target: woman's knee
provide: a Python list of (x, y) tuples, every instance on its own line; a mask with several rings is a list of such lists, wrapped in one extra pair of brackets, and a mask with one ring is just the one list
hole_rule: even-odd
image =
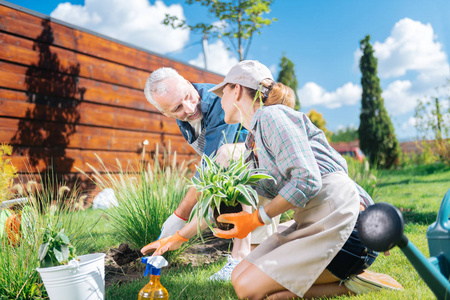
[(249, 277), (247, 276), (238, 276), (238, 277), (231, 281), (237, 296), (238, 296), (239, 299), (254, 299), (254, 293), (251, 288), (255, 286), (254, 281), (253, 282), (249, 282)]

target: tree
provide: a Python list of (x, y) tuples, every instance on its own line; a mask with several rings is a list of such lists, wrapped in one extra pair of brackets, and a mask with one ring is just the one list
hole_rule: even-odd
[(264, 13), (269, 13), (273, 0), (236, 0), (230, 1), (208, 0), (185, 0), (185, 3), (190, 5), (196, 2), (208, 8), (209, 13), (213, 14), (221, 22), (216, 22), (212, 24), (204, 23), (199, 23), (191, 25), (185, 20), (180, 20), (175, 16), (171, 16), (167, 14), (163, 23), (174, 28), (188, 28), (194, 32), (197, 32), (214, 37), (227, 37), (234, 49), (238, 54), (240, 62), (246, 58), (254, 34), (259, 34), (262, 27), (270, 24), (278, 20), (274, 18), (270, 19), (262, 17)]
[[(447, 84), (437, 89), (437, 95), (443, 95), (434, 97), (427, 96), (422, 100), (419, 99), (415, 111), (415, 116), (416, 122), (415, 126), (417, 130), (419, 140), (421, 140), (425, 152), (432, 152), (447, 164), (450, 165), (450, 105), (447, 103), (447, 110), (442, 103), (446, 100), (442, 99), (447, 97), (447, 101), (450, 100), (450, 79)], [(441, 89), (447, 90), (442, 93)]]
[(296, 110), (300, 110), (300, 103), (299, 98), (297, 92), (298, 84), (294, 68), (294, 63), (283, 54), (280, 64), (281, 71), (279, 73), (278, 77), (277, 82), (283, 83), (283, 84), (292, 88), (295, 94), (296, 102), (295, 100), (295, 105), (294, 109)]
[(334, 131), (331, 137), (331, 142), (347, 142), (354, 141), (359, 139), (358, 132), (358, 128), (357, 128), (350, 126), (345, 128), (337, 130), (335, 133)]
[(325, 137), (326, 136), (328, 141), (330, 141), (330, 139), (333, 133), (326, 128), (326, 122), (322, 115), (318, 112), (312, 109), (307, 113), (307, 115), (314, 125), (325, 133)]
[(369, 161), (371, 165), (375, 164), (379, 167), (388, 168), (397, 162), (400, 154), (400, 149), (391, 120), (384, 106), (384, 101), (381, 96), (382, 90), (380, 86), (380, 81), (377, 75), (377, 60), (374, 56), (374, 51), (370, 42), (370, 35), (367, 35), (364, 39), (360, 41), (360, 48), (363, 54), (360, 60), (360, 68), (362, 75), (361, 81), (362, 91), (360, 122), (358, 131), (360, 139), (360, 148), (365, 154), (369, 156)]

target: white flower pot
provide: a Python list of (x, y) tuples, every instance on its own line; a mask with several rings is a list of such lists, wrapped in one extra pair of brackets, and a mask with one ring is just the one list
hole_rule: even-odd
[(37, 268), (38, 273), (39, 272), (49, 296), (50, 300), (104, 300), (105, 283), (104, 279), (105, 275), (104, 261), (105, 253), (96, 253), (79, 256), (80, 261), (73, 260), (67, 265), (43, 268)]

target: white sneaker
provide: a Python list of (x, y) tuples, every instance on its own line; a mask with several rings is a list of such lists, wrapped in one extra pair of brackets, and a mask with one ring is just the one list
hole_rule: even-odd
[(233, 270), (240, 261), (231, 257), (231, 255), (227, 255), (227, 262), (222, 269), (217, 272), (211, 276), (210, 275), (209, 280), (222, 281), (230, 281), (231, 279), (231, 274)]

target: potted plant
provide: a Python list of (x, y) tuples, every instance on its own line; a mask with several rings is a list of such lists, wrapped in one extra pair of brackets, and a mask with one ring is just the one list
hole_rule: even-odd
[(44, 231), (43, 241), (39, 248), (39, 256), (40, 266), (37, 270), (41, 276), (44, 285), (51, 300), (64, 299), (81, 299), (100, 300), (104, 299), (104, 261), (105, 253), (97, 253), (85, 255), (77, 257), (75, 248), (70, 242), (69, 238), (64, 232), (61, 222), (53, 226), (50, 221)]
[[(214, 231), (209, 215), (210, 208), (213, 212), (215, 220), (219, 214), (237, 212), (242, 211), (242, 205), (246, 205), (251, 206), (256, 209), (258, 201), (258, 197), (256, 191), (252, 188), (259, 180), (266, 179), (274, 180), (273, 176), (262, 173), (267, 170), (257, 168), (252, 170), (250, 167), (250, 162), (245, 163), (243, 154), (237, 159), (231, 159), (227, 168), (214, 161), (216, 157), (210, 157), (203, 154), (201, 165), (196, 167), (198, 171), (198, 176), (191, 179), (192, 184), (201, 194), (189, 221), (197, 215), (199, 228), (203, 218), (205, 219), (208, 226)], [(226, 223), (216, 222), (218, 229), (227, 230), (232, 229), (234, 225)]]

